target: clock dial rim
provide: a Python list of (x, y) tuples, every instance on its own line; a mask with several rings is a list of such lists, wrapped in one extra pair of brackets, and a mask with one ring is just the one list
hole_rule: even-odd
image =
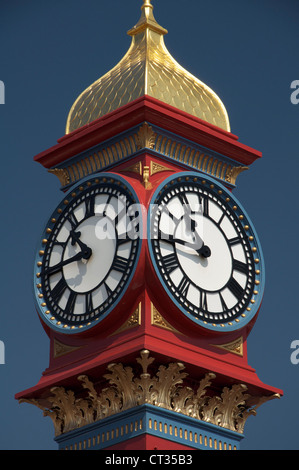
[[(152, 195), (148, 216), (148, 244), (149, 252), (153, 267), (160, 282), (171, 301), (180, 311), (196, 325), (208, 331), (225, 332), (238, 330), (248, 324), (252, 319), (256, 317), (260, 307), (264, 291), (265, 275), (264, 261), (260, 243), (254, 227), (249, 217), (243, 207), (234, 195), (221, 183), (205, 174), (192, 172), (181, 172), (180, 174), (172, 175), (167, 178), (158, 187)], [(153, 219), (152, 221), (154, 204), (175, 186), (174, 182), (178, 182), (182, 185), (187, 186), (192, 184), (197, 181), (206, 191), (217, 193), (217, 197), (224, 203), (226, 196), (231, 200), (227, 203), (231, 209), (239, 218), (244, 236), (248, 237), (248, 245), (253, 250), (251, 254), (253, 261), (253, 275), (252, 280), (253, 284), (252, 293), (243, 312), (240, 311), (233, 320), (214, 322), (209, 323), (203, 319), (197, 317), (188, 311), (171, 291), (167, 282), (160, 270), (158, 262), (156, 258), (154, 244), (151, 238)], [(208, 240), (204, 243), (209, 244)]]

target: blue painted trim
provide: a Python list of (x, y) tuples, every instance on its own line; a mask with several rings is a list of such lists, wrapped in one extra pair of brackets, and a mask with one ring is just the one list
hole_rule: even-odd
[(60, 435), (54, 439), (58, 444), (60, 449), (82, 449), (97, 450), (104, 449), (142, 435), (147, 434), (195, 449), (208, 450), (230, 448), (237, 450), (244, 435), (173, 411), (164, 409), (151, 405), (146, 404), (125, 411), (70, 432)]
[[(76, 188), (91, 180), (98, 178), (102, 179), (104, 178), (117, 180), (126, 186), (131, 193), (137, 204), (139, 204), (139, 199), (133, 187), (122, 177), (118, 175), (110, 173), (106, 173), (96, 173), (85, 178), (77, 182), (76, 186), (69, 190), (65, 195), (63, 199), (53, 212), (46, 223), (42, 234), (37, 245), (37, 247), (34, 264), (33, 285), (33, 290), (36, 308), (38, 313), (41, 318), (52, 330), (66, 334), (77, 334), (89, 330), (106, 318), (121, 300), (130, 285), (132, 279), (136, 270), (141, 249), (142, 239), (140, 236), (138, 245), (134, 268), (133, 268), (131, 273), (126, 282), (126, 285), (121, 293), (116, 300), (106, 312), (100, 316), (98, 320), (91, 321), (91, 325), (83, 325), (80, 329), (76, 327), (72, 329), (70, 326), (65, 327), (56, 325), (58, 319), (52, 320), (48, 317), (51, 317), (45, 313), (47, 310), (47, 306), (41, 306), (42, 301), (39, 298), (40, 291), (37, 287), (38, 281), (37, 274), (39, 271), (37, 264), (41, 259), (38, 251), (44, 249), (44, 247), (41, 243), (41, 239), (46, 239), (48, 235), (46, 231), (47, 228), (54, 224), (50, 222), (52, 217), (57, 217), (57, 209), (61, 208), (65, 208), (64, 202)], [(143, 234), (143, 225), (142, 218), (140, 218), (140, 229), (139, 233)]]
[[(194, 322), (204, 328), (213, 331), (223, 332), (230, 331), (236, 331), (247, 325), (256, 315), (260, 306), (262, 300), (265, 284), (265, 271), (264, 260), (258, 236), (253, 225), (244, 208), (231, 192), (228, 192), (224, 186), (213, 178), (204, 173), (192, 172), (181, 172), (170, 176), (161, 183), (152, 196), (148, 213), (147, 234), (149, 251), (154, 268), (161, 283), (164, 288), (166, 293), (181, 312)], [(250, 312), (246, 312), (246, 317), (238, 317), (239, 323), (235, 322), (231, 325), (223, 322), (224, 326), (219, 324), (213, 325), (205, 322), (191, 314), (185, 309), (181, 305), (172, 294), (171, 294), (167, 285), (160, 273), (157, 265), (155, 259), (152, 246), (150, 242), (151, 234), (151, 217), (154, 204), (156, 199), (165, 186), (169, 184), (171, 181), (180, 177), (182, 180), (186, 177), (193, 178), (198, 178), (201, 174), (202, 179), (214, 185), (226, 195), (230, 198), (230, 205), (236, 205), (238, 209), (235, 214), (244, 215), (244, 224), (249, 225), (250, 228), (247, 233), (253, 236), (253, 241), (250, 242), (251, 248), (256, 247), (257, 249), (256, 255), (260, 261), (259, 263), (260, 275), (257, 276), (260, 283), (258, 288), (259, 292), (254, 304), (252, 304)]]

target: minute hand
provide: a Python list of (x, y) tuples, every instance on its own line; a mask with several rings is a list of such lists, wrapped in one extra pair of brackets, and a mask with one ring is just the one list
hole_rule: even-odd
[(201, 248), (197, 250), (196, 250), (198, 254), (201, 254), (206, 258), (211, 256), (211, 251), (209, 247), (205, 245), (203, 241), (199, 235), (196, 230), (197, 222), (191, 217), (191, 213), (192, 215), (195, 213), (190, 210), (189, 205), (183, 204), (183, 208), (186, 215), (191, 225), (191, 232), (195, 238), (195, 242), (200, 243), (202, 244)]
[(84, 256), (84, 252), (82, 251), (72, 257), (66, 260), (62, 261), (55, 265), (48, 268), (49, 269), (44, 270), (43, 274), (48, 275), (50, 275), (55, 274), (55, 273), (60, 271), (62, 267), (69, 264), (70, 263), (81, 260)]

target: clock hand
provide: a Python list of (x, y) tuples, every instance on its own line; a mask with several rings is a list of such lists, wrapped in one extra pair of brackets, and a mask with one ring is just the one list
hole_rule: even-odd
[(209, 247), (205, 245), (203, 240), (201, 238), (196, 231), (197, 222), (193, 219), (191, 217), (191, 213), (194, 213), (189, 208), (189, 204), (183, 204), (183, 208), (186, 215), (190, 223), (191, 227), (191, 231), (197, 243), (201, 243), (201, 245), (202, 245), (200, 249), (196, 250), (198, 254), (201, 254), (206, 258), (211, 256), (211, 251)]
[(72, 257), (66, 260), (62, 261), (55, 265), (50, 267), (42, 272), (46, 275), (51, 275), (61, 270), (61, 268), (73, 262), (78, 261), (82, 259), (89, 259), (92, 253), (90, 248), (86, 247), (88, 249), (86, 250), (78, 253)]
[(85, 244), (80, 240), (81, 232), (76, 232), (73, 230), (71, 230), (70, 233), (72, 240), (72, 244), (73, 246), (77, 242), (80, 247), (82, 251), (84, 251), (89, 248), (87, 246), (86, 244)]
[(84, 243), (80, 240), (81, 232), (75, 232), (73, 229), (72, 231), (71, 229), (70, 234), (72, 238), (72, 245), (74, 245), (77, 241), (77, 243), (80, 247), (83, 254), (83, 258), (85, 259), (89, 259), (92, 253), (91, 249)]
[(198, 243), (192, 243), (176, 238), (175, 239), (172, 235), (164, 234), (160, 231), (159, 234), (159, 239), (166, 242), (173, 244), (177, 243), (195, 250), (197, 254), (201, 254), (206, 258), (210, 256), (211, 255), (211, 251), (209, 247), (203, 244), (200, 248), (196, 248), (198, 245)]
[(183, 209), (190, 223), (191, 230), (194, 234), (195, 229), (197, 225), (197, 222), (192, 218), (191, 217), (191, 213), (192, 213), (191, 209), (187, 209), (189, 208), (188, 204), (183, 203)]

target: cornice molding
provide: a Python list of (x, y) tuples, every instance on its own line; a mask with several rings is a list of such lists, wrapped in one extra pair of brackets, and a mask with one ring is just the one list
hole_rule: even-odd
[[(235, 186), (238, 175), (245, 170), (249, 170), (247, 166), (241, 166), (236, 162), (190, 141), (166, 132), (145, 122), (138, 128), (132, 129), (126, 133), (116, 137), (112, 140), (99, 145), (88, 151), (78, 155), (70, 161), (66, 161), (59, 167), (47, 170), (58, 177), (63, 189), (96, 172), (109, 169), (124, 162), (128, 162), (144, 150), (151, 151), (153, 155), (161, 158), (168, 162), (181, 165), (185, 168), (205, 173), (232, 187)], [(169, 171), (167, 166), (163, 165), (158, 166), (151, 163), (148, 172), (148, 177), (160, 171)], [(138, 162), (120, 170), (141, 174), (140, 165)]]

